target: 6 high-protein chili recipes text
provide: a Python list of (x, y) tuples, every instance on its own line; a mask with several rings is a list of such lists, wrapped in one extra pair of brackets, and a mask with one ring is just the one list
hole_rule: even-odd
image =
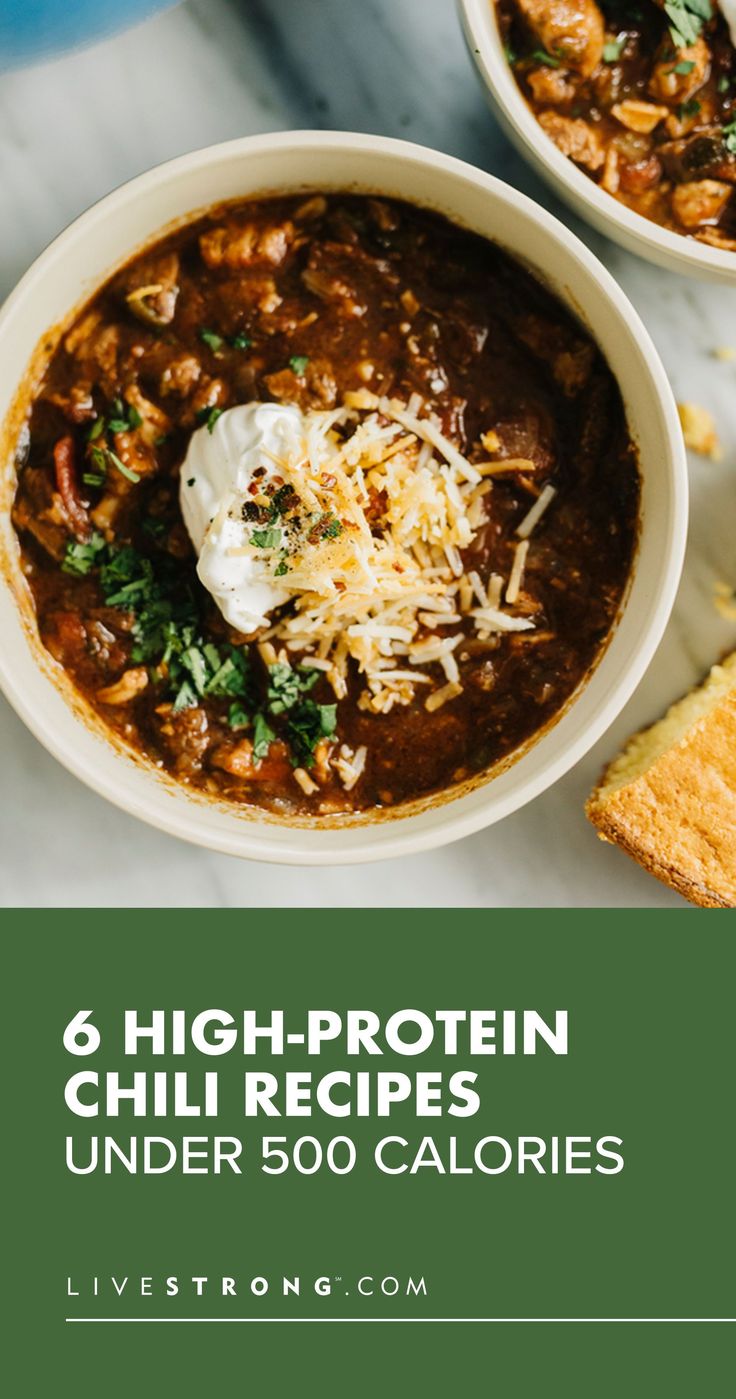
[(18, 487), (13, 514), (42, 641), (87, 701), (124, 742), (192, 788), (282, 814), (330, 815), (397, 805), (493, 769), (552, 720), (600, 656), (625, 592), (638, 529), (639, 476), (617, 384), (596, 346), (556, 300), (496, 246), (431, 213), (389, 199), (317, 194), (223, 205), (153, 245), (108, 281), (66, 331), (49, 362), (18, 446)]

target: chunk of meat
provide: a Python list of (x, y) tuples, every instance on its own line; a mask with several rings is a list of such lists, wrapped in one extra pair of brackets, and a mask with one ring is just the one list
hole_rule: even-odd
[(657, 156), (653, 154), (645, 158), (631, 163), (623, 161), (619, 162), (618, 173), (620, 186), (626, 193), (640, 194), (659, 185), (662, 175), (662, 166)]
[(592, 171), (596, 171), (601, 168), (605, 160), (605, 148), (604, 143), (598, 131), (582, 118), (572, 118), (553, 111), (545, 111), (540, 114), (539, 123), (548, 136), (552, 139), (565, 156)]
[(181, 415), (179, 420), (182, 426), (190, 426), (198, 421), (206, 412), (215, 408), (224, 408), (228, 399), (228, 386), (225, 380), (216, 377), (212, 378), (208, 377), (200, 381), (196, 390), (189, 401), (189, 405), (185, 413)]
[(44, 644), (53, 657), (61, 664), (76, 667), (82, 663), (87, 655), (87, 635), (84, 623), (78, 612), (59, 610), (51, 613), (44, 619), (42, 634)]
[[(710, 73), (711, 53), (706, 41), (700, 35), (692, 45), (678, 49), (675, 59), (672, 55), (672, 44), (666, 40), (654, 65), (648, 87), (650, 94), (656, 99), (672, 104), (683, 103), (693, 96), (706, 82)], [(681, 71), (689, 64), (694, 66), (688, 71)]]
[(59, 495), (53, 491), (50, 475), (42, 468), (25, 467), (21, 479), (22, 488), (18, 491), (12, 508), (12, 519), (16, 528), (30, 533), (48, 554), (59, 562), (64, 557), (68, 536), (68, 526)]
[(80, 497), (73, 437), (67, 435), (56, 442), (53, 449), (54, 472), (57, 487), (70, 528), (78, 539), (86, 539), (90, 532), (90, 523), (88, 513)]
[(566, 66), (586, 77), (590, 76), (601, 60), (605, 36), (605, 27), (603, 15), (595, 0), (516, 0), (519, 10), (549, 53), (560, 58)]
[(114, 706), (122, 706), (131, 702), (148, 686), (148, 673), (145, 667), (135, 667), (127, 670), (113, 683), (98, 690), (96, 698), (102, 703)]
[(337, 386), (330, 363), (326, 360), (310, 358), (300, 374), (290, 367), (267, 375), (264, 381), (270, 395), (279, 401), (295, 404), (304, 409), (332, 408), (337, 402)]
[(510, 323), (513, 334), (540, 359), (549, 366), (555, 379), (567, 396), (574, 396), (588, 381), (595, 357), (595, 349), (592, 342), (575, 335), (571, 330), (534, 312), (528, 312), (514, 317)]
[(306, 288), (320, 299), (338, 305), (347, 317), (362, 317), (365, 313), (367, 306), (350, 279), (349, 249), (343, 245), (318, 245), (311, 250), (308, 264), (301, 275)]
[(213, 228), (200, 236), (199, 243), (202, 257), (208, 267), (236, 269), (263, 266), (278, 266), (283, 262), (294, 240), (295, 231), (293, 223), (289, 220), (276, 224), (261, 224), (249, 221), (244, 224), (231, 223)]
[(632, 131), (642, 134), (651, 134), (659, 123), (667, 117), (669, 110), (666, 106), (633, 99), (627, 99), (612, 106), (611, 113), (623, 126)]
[(66, 418), (75, 425), (88, 421), (96, 416), (91, 390), (91, 385), (87, 382), (80, 382), (72, 385), (65, 393), (58, 391), (49, 393), (45, 396), (48, 402), (52, 403), (59, 408)]
[(126, 389), (124, 395), (126, 401), (137, 413), (142, 421), (136, 431), (136, 436), (148, 447), (154, 446), (160, 436), (164, 436), (170, 431), (171, 421), (167, 414), (155, 404), (144, 396), (137, 383), (132, 383)]
[(214, 749), (211, 756), (211, 765), (240, 779), (255, 779), (259, 782), (284, 782), (293, 771), (286, 745), (280, 741), (272, 742), (265, 757), (257, 761), (254, 757), (252, 741), (246, 737), (236, 741), (225, 741)]
[(721, 127), (714, 127), (682, 139), (666, 143), (659, 147), (659, 153), (668, 176), (678, 182), (693, 181), (704, 179), (727, 180), (736, 183), (736, 153), (731, 152), (727, 145)]
[(526, 75), (526, 80), (536, 102), (553, 105), (559, 105), (571, 100), (575, 96), (576, 87), (569, 74), (562, 69), (553, 69), (547, 66), (542, 66), (531, 70)]
[(83, 367), (85, 378), (101, 387), (107, 398), (114, 399), (118, 391), (121, 330), (119, 325), (101, 322), (101, 313), (93, 312), (86, 316), (70, 331), (65, 340), (64, 347)]
[(173, 396), (183, 398), (187, 397), (193, 390), (198, 382), (201, 375), (201, 365), (195, 354), (183, 352), (170, 359), (162, 371), (159, 382), (159, 392), (162, 397)]
[(502, 418), (495, 423), (494, 431), (499, 444), (496, 450), (499, 460), (510, 459), (531, 461), (542, 479), (552, 471), (556, 462), (555, 439), (555, 425), (551, 413), (545, 413), (538, 404), (522, 404), (517, 415)]
[(161, 739), (173, 761), (174, 770), (183, 777), (201, 770), (203, 759), (210, 742), (208, 718), (205, 709), (198, 706), (185, 709), (175, 714), (171, 705), (162, 705), (157, 712)]
[(673, 214), (683, 226), (690, 229), (717, 222), (734, 192), (733, 185), (721, 181), (707, 179), (678, 184), (672, 191), (671, 199)]
[(176, 252), (171, 251), (138, 261), (121, 277), (120, 290), (128, 308), (140, 321), (160, 327), (170, 324), (173, 320), (179, 293), (179, 257)]

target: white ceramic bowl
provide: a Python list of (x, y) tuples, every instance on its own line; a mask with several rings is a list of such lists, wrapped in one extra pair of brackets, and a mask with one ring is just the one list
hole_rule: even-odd
[(540, 126), (517, 83), (506, 56), (498, 27), (494, 0), (457, 0), (467, 46), (495, 111), (513, 142), (568, 205), (600, 231), (629, 250), (671, 271), (736, 285), (736, 253), (720, 250), (662, 227), (625, 206), (601, 188), (561, 152)]
[(613, 720), (644, 673), (664, 629), (674, 597), (684, 549), (687, 506), (684, 452), (674, 401), (657, 354), (640, 320), (612, 278), (575, 236), (526, 197), (464, 163), (413, 144), (365, 135), (299, 132), (244, 138), (178, 158), (125, 184), (78, 218), (36, 261), (0, 312), (0, 418), (17, 424), (17, 389), (47, 328), (65, 322), (74, 307), (135, 250), (182, 216), (218, 201), (272, 191), (339, 188), (377, 192), (436, 207), (460, 224), (496, 241), (528, 266), (582, 319), (602, 349), (621, 386), (632, 432), (639, 446), (643, 483), (640, 543), (627, 599), (612, 639), (600, 663), (557, 722), (508, 767), (486, 783), (454, 799), (389, 819), (371, 819), (338, 828), (289, 826), (192, 795), (111, 744), (58, 684), (62, 678), (36, 639), (19, 572), (17, 546), (8, 514), (13, 482), (7, 430), (3, 472), (0, 548), (5, 559), (0, 589), (0, 683), (16, 710), (47, 749), (88, 785), (129, 812), (177, 836), (230, 854), (272, 861), (314, 864), (345, 863), (405, 854), (451, 841), (499, 820), (547, 788), (584, 754)]

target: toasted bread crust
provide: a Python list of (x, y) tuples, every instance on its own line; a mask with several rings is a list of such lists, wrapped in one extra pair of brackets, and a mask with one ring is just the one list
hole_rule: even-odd
[(609, 767), (586, 805), (587, 815), (604, 839), (618, 845), (646, 869), (692, 903), (704, 907), (725, 908), (736, 907), (736, 689), (690, 727), (637, 778), (605, 790)]

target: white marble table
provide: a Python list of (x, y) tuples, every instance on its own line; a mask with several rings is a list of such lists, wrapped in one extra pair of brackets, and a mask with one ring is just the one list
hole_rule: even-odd
[[(736, 343), (736, 291), (681, 280), (645, 265), (576, 222), (577, 229), (613, 272), (635, 304), (654, 337), (678, 395), (706, 404), (716, 415), (725, 449), (724, 462), (691, 461), (692, 515), (687, 567), (674, 616), (653, 666), (619, 720), (588, 757), (552, 790), (501, 825), (438, 852), (374, 866), (329, 870), (277, 869), (196, 850), (147, 828), (90, 793), (49, 757), (0, 698), (3, 798), (0, 808), (0, 903), (5, 906), (300, 906), (682, 906), (678, 900), (618, 852), (600, 844), (581, 813), (584, 798), (604, 759), (632, 728), (654, 717), (736, 638), (736, 625), (720, 619), (711, 602), (715, 578), (736, 579), (736, 364), (714, 360), (713, 348)], [(121, 181), (182, 151), (246, 133), (288, 128), (333, 127), (404, 136), (475, 162), (550, 205), (551, 197), (511, 148), (490, 115), (465, 52), (452, 0), (193, 0), (94, 49), (0, 78), (0, 295), (4, 295), (44, 245), (74, 216)]]

